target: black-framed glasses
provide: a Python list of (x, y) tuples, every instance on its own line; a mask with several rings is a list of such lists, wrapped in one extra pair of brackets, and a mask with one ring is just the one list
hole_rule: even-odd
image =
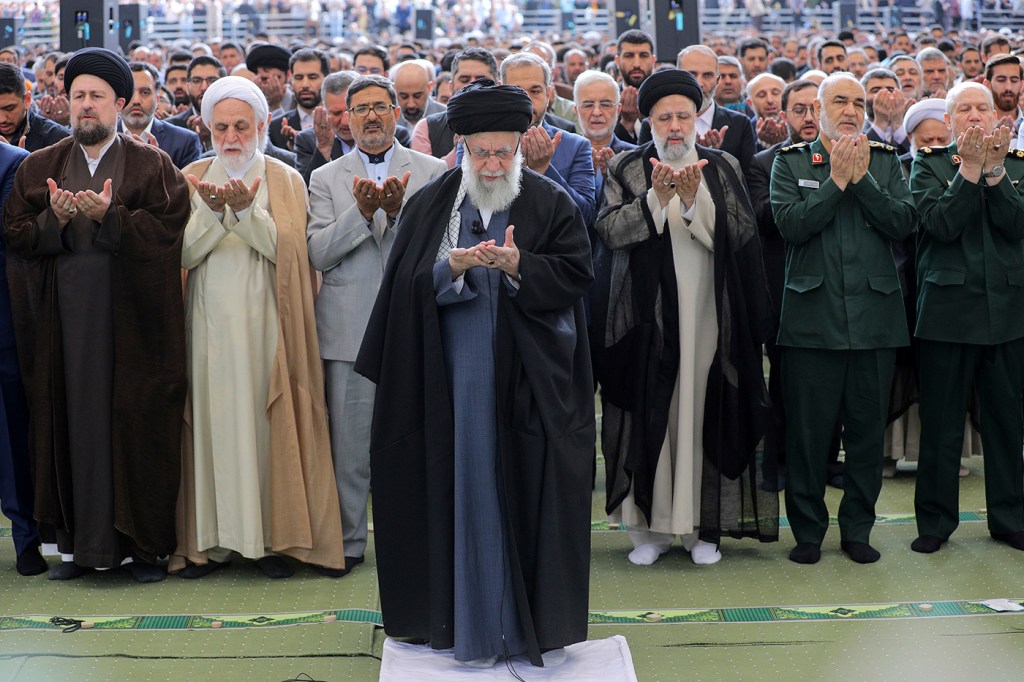
[(349, 109), (350, 115), (361, 118), (367, 117), (372, 110), (378, 117), (383, 117), (390, 113), (396, 106), (379, 102), (372, 105), (360, 105)]
[(188, 80), (192, 85), (199, 86), (204, 83), (208, 86), (212, 85), (215, 81), (219, 80), (220, 76), (213, 76), (204, 78), (196, 76), (191, 76)]

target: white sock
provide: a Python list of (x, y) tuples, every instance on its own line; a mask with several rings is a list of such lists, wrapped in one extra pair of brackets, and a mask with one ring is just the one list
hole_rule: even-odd
[(667, 548), (654, 544), (644, 544), (635, 548), (628, 556), (629, 561), (636, 565), (652, 565), (661, 555), (667, 551)]
[(565, 662), (567, 656), (565, 648), (557, 648), (541, 654), (544, 667), (554, 667), (560, 665)]
[(694, 563), (698, 565), (709, 565), (714, 564), (721, 560), (722, 555), (717, 546), (702, 540), (698, 540), (691, 550), (691, 557)]
[(484, 669), (493, 667), (498, 660), (498, 656), (491, 656), (467, 661), (461, 661), (462, 664), (471, 667)]

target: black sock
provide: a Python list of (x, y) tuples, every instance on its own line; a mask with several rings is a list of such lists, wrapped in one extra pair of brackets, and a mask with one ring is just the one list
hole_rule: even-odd
[(797, 544), (791, 551), (789, 555), (789, 559), (794, 562), (802, 564), (816, 564), (820, 559), (821, 554), (820, 549), (820, 545), (802, 542)]
[(916, 552), (923, 553), (933, 553), (939, 550), (944, 541), (937, 537), (928, 535), (921, 535), (911, 543), (911, 549)]
[(855, 562), (862, 564), (875, 563), (880, 557), (880, 553), (867, 543), (842, 541), (841, 546), (842, 550)]
[(1001, 533), (991, 532), (991, 536), (996, 540), (1008, 544), (1015, 549), (1020, 550), (1024, 550), (1024, 531), (1013, 531), (1015, 532)]

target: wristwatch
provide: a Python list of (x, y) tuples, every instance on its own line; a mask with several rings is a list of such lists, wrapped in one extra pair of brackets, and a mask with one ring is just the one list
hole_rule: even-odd
[(1001, 164), (997, 164), (988, 171), (982, 173), (982, 177), (989, 178), (995, 178), (999, 176), (1004, 170), (1004, 168)]

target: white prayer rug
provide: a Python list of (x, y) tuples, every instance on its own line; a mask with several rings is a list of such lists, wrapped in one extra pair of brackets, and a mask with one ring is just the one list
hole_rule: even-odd
[[(599, 680), (603, 682), (637, 682), (628, 644), (624, 636), (616, 635), (609, 638), (578, 643), (566, 648), (567, 658), (560, 666), (544, 668), (532, 666), (524, 655), (511, 658), (511, 663), (518, 675), (527, 682), (537, 682), (550, 680), (588, 682)], [(461, 681), (492, 682), (506, 682), (515, 679), (506, 666), (505, 662), (500, 660), (490, 669), (471, 668), (455, 660), (453, 650), (434, 650), (428, 645), (416, 645), (397, 642), (388, 637), (384, 645), (379, 682), (457, 682)]]

